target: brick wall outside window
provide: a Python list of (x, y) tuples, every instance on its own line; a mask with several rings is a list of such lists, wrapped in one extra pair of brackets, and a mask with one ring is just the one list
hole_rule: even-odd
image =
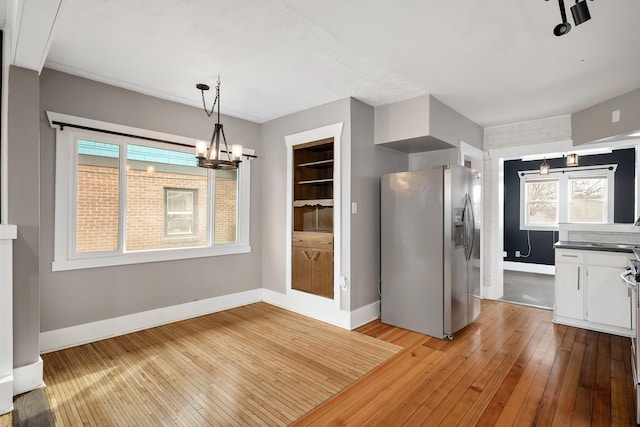
[[(127, 251), (206, 246), (207, 194), (207, 176), (201, 176), (132, 169), (127, 172), (127, 217), (126, 244)], [(80, 165), (78, 172), (78, 206), (76, 248), (76, 252), (85, 252), (117, 250), (118, 232), (118, 169), (110, 167)], [(166, 235), (166, 224), (165, 187), (197, 190), (197, 195), (194, 233), (186, 235)], [(216, 214), (215, 243), (236, 242), (237, 180), (221, 177), (216, 177)]]

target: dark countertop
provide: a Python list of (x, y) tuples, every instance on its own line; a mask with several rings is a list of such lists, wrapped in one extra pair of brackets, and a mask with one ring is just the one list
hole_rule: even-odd
[(593, 242), (558, 241), (554, 246), (555, 248), (566, 249), (601, 251), (613, 252), (634, 253), (634, 250), (640, 252), (640, 244), (623, 244), (615, 243)]

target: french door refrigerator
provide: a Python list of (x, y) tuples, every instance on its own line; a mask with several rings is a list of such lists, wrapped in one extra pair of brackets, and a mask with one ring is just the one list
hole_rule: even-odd
[(474, 320), (480, 314), (480, 224), (478, 215), (480, 211), (480, 175), (474, 170), (456, 165), (450, 165), (429, 170), (388, 174), (381, 177), (381, 322), (439, 338), (452, 338), (454, 334)]

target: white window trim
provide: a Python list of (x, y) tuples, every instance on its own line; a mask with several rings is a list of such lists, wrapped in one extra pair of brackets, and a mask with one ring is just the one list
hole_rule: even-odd
[[(240, 165), (238, 188), (238, 219), (237, 242), (196, 248), (161, 249), (135, 252), (114, 252), (83, 254), (74, 254), (70, 233), (75, 231), (74, 205), (70, 199), (74, 193), (75, 180), (76, 134), (93, 135), (100, 140), (108, 142), (109, 134), (85, 130), (77, 131), (69, 126), (63, 131), (60, 125), (52, 123), (57, 122), (156, 139), (173, 141), (195, 147), (196, 139), (138, 128), (47, 111), (50, 126), (56, 130), (55, 216), (54, 237), (54, 259), (52, 263), (52, 271), (60, 271), (164, 261), (246, 253), (252, 252), (249, 240), (250, 230), (250, 160), (243, 161)], [(255, 150), (244, 148), (242, 154), (255, 155)], [(158, 143), (157, 148), (167, 148), (162, 143)], [(122, 235), (119, 242), (123, 242)], [(146, 142), (145, 145), (154, 145)]]
[(606, 164), (601, 165), (566, 168), (558, 168), (550, 169), (549, 175), (543, 176), (539, 174), (539, 170), (518, 171), (518, 175), (520, 179), (520, 230), (543, 231), (556, 231), (559, 229), (558, 224), (551, 226), (546, 226), (530, 225), (526, 224), (526, 199), (525, 194), (527, 182), (556, 180), (559, 182), (558, 191), (558, 219), (559, 223), (569, 223), (570, 214), (569, 199), (569, 178), (575, 178), (599, 176), (607, 175), (607, 223), (614, 223), (615, 185), (615, 173), (617, 169), (617, 164)]

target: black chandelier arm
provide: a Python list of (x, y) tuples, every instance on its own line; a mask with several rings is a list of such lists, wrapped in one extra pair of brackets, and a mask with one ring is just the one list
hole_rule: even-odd
[(224, 151), (226, 152), (227, 156), (228, 159), (231, 160), (231, 153), (228, 148), (226, 138), (224, 131), (224, 129), (221, 124), (220, 126), (220, 130), (222, 134), (222, 138), (224, 143), (225, 148)]

